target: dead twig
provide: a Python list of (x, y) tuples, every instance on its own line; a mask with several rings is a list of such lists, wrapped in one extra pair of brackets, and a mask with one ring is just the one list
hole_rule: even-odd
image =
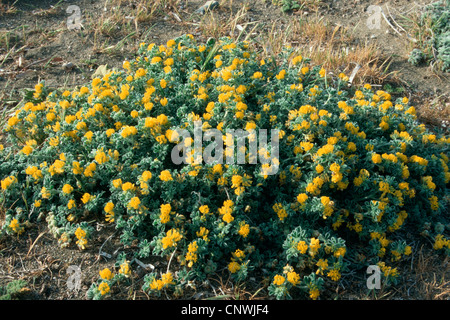
[(381, 12), (381, 13), (384, 19), (387, 23), (395, 32), (401, 36), (403, 35), (393, 26), (384, 13), (382, 9)]
[(39, 239), (46, 233), (47, 233), (47, 231), (43, 231), (45, 232), (40, 233), (34, 241), (30, 247), (27, 253), (26, 258), (27, 258), (34, 247)]

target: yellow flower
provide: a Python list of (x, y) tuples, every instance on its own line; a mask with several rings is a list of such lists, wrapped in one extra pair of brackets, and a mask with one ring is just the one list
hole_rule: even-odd
[(166, 234), (166, 236), (160, 241), (162, 241), (163, 249), (166, 249), (170, 247), (176, 246), (177, 242), (181, 240), (183, 237), (179, 232), (178, 230), (174, 229), (170, 229)]
[[(118, 185), (120, 186), (121, 185), (122, 189), (122, 191), (126, 192), (129, 191), (133, 191), (135, 189), (135, 185), (134, 184), (130, 182), (125, 182), (127, 183), (121, 184), (121, 179), (117, 179), (117, 180), (114, 180), (113, 183), (114, 186)], [(120, 180), (120, 185), (119, 185), (119, 181), (118, 180)]]
[(150, 285), (150, 289), (153, 290), (157, 290), (159, 291), (163, 289), (164, 285), (164, 283), (160, 280), (154, 279), (152, 283)]
[(197, 262), (198, 257), (197, 254), (198, 246), (197, 241), (192, 241), (188, 246), (188, 252), (186, 255), (186, 260), (189, 261), (190, 261), (188, 265), (190, 267), (192, 267), (193, 263)]
[(163, 285), (167, 286), (169, 284), (174, 284), (173, 280), (173, 276), (171, 272), (167, 272), (167, 273), (161, 275), (161, 280), (163, 284)]
[(124, 275), (128, 277), (130, 274), (131, 276), (131, 271), (130, 266), (128, 262), (129, 261), (126, 261), (120, 265), (119, 273)]
[(133, 126), (124, 126), (122, 127), (121, 136), (124, 138), (126, 138), (130, 136), (138, 134), (137, 133), (137, 129)]
[(230, 222), (234, 221), (234, 217), (231, 215), (232, 214), (228, 212), (224, 214), (222, 218), (223, 220), (224, 221), (228, 223), (232, 223)]
[(334, 281), (338, 281), (340, 279), (341, 275), (339, 271), (340, 270), (334, 269), (330, 270), (327, 274), (327, 276), (331, 278)]
[(385, 131), (389, 128), (389, 124), (383, 120), (379, 125), (380, 128), (384, 131)]
[(31, 146), (27, 145), (23, 147), (22, 152), (26, 155), (28, 155), (32, 153), (33, 149)]
[(111, 280), (113, 278), (113, 274), (109, 268), (107, 268), (103, 269), (103, 270), (99, 272), (101, 278), (105, 280)]
[(316, 264), (319, 268), (316, 272), (316, 274), (322, 274), (324, 270), (326, 270), (328, 267), (328, 263), (327, 259), (323, 260), (325, 259), (319, 259), (317, 263)]
[(300, 275), (293, 271), (291, 271), (287, 273), (287, 281), (291, 283), (292, 285), (296, 286), (300, 281)]
[(207, 239), (208, 233), (209, 235), (209, 230), (204, 227), (200, 227), (200, 230), (196, 232), (197, 237), (201, 237), (202, 238), (206, 241), (208, 241)]
[(69, 210), (76, 207), (76, 203), (75, 200), (71, 199), (68, 203), (67, 206)]
[(233, 261), (228, 264), (228, 270), (232, 273), (236, 273), (241, 267), (241, 266), (238, 262), (234, 261)]
[(346, 252), (346, 248), (342, 247), (341, 247), (335, 251), (333, 255), (336, 257), (342, 257), (344, 256)]
[(161, 171), (161, 172), (159, 176), (160, 180), (167, 182), (168, 181), (172, 181), (173, 179), (171, 174), (169, 170), (165, 170)]
[(93, 132), (91, 131), (89, 131), (85, 133), (84, 137), (89, 141), (91, 141), (93, 136)]
[(322, 196), (321, 198), (321, 202), (323, 206), (325, 206), (329, 205), (331, 200), (330, 199), (330, 198), (326, 196)]
[(244, 251), (243, 251), (239, 249), (237, 249), (233, 254), (232, 253), (233, 257), (239, 260), (243, 259), (245, 256), (245, 255)]
[(162, 61), (162, 58), (157, 56), (155, 58), (154, 56), (151, 60), (151, 64), (156, 64)]
[(75, 175), (82, 174), (84, 170), (81, 166), (79, 162), (75, 161), (72, 164), (72, 171)]
[(263, 76), (261, 72), (257, 71), (259, 72), (255, 72), (252, 77), (255, 79), (263, 78), (261, 77)]
[(73, 191), (73, 187), (70, 185), (69, 184), (65, 184), (62, 189), (63, 193), (68, 194), (69, 194)]
[(310, 241), (310, 255), (313, 256), (316, 254), (321, 245), (319, 239), (313, 238), (311, 238)]
[(302, 60), (303, 59), (301, 55), (300, 55), (298, 56), (297, 56), (292, 59), (292, 63), (295, 65), (299, 64)]
[(8, 189), (10, 186), (17, 182), (17, 178), (14, 176), (10, 176), (1, 181), (1, 188), (4, 190)]
[(324, 77), (326, 74), (326, 70), (323, 68), (322, 67), (319, 71), (319, 75), (322, 77)]
[(78, 227), (76, 231), (75, 230), (75, 235), (77, 239), (81, 239), (85, 237), (86, 237), (86, 231), (79, 227)]
[(225, 81), (227, 81), (232, 78), (232, 74), (230, 70), (226, 69), (225, 69), (223, 70), (222, 71), (222, 79)]
[(433, 211), (437, 211), (439, 208), (439, 202), (437, 197), (435, 196), (433, 196), (429, 198), (431, 208)]
[(320, 293), (320, 292), (317, 287), (313, 286), (313, 287), (309, 289), (310, 297), (311, 299), (315, 300), (319, 297)]
[(277, 214), (280, 221), (283, 221), (288, 215), (286, 211), (281, 203), (277, 203), (273, 205), (273, 209)]
[(432, 176), (424, 176), (426, 177), (422, 177), (422, 181), (428, 186), (426, 187), (432, 191), (434, 191), (436, 187), (436, 185), (432, 180)]
[(16, 233), (21, 234), (24, 230), (24, 228), (20, 226), (20, 224), (16, 218), (15, 218), (10, 222), (9, 227), (10, 228)]
[(122, 181), (119, 177), (119, 179), (116, 179), (112, 181), (113, 186), (116, 188), (120, 188), (122, 185)]
[(98, 289), (103, 297), (103, 295), (105, 295), (110, 292), (110, 288), (108, 284), (106, 282), (102, 282), (98, 287)]
[(128, 204), (128, 207), (131, 208), (138, 210), (136, 209), (138, 209), (141, 202), (139, 198), (137, 197), (133, 197)]
[(279, 286), (283, 285), (283, 283), (284, 283), (286, 279), (283, 276), (279, 275), (275, 275), (274, 277), (273, 284)]
[(105, 205), (104, 210), (106, 213), (110, 213), (113, 212), (114, 208), (114, 204), (113, 202), (109, 202)]
[(15, 126), (20, 120), (15, 116), (14, 116), (8, 119), (8, 126), (11, 127)]
[(123, 64), (123, 68), (129, 71), (130, 71), (131, 65), (129, 61), (124, 61)]
[(302, 204), (306, 202), (305, 201), (309, 198), (308, 197), (305, 193), (302, 193), (298, 195), (296, 199), (297, 199), (298, 202)]
[(307, 252), (308, 248), (308, 246), (305, 241), (299, 241), (297, 245), (297, 249), (301, 254), (305, 254)]
[(81, 201), (85, 204), (90, 201), (91, 197), (91, 195), (89, 193), (85, 193), (81, 199)]
[(94, 173), (96, 169), (97, 168), (96, 163), (93, 162), (89, 164), (84, 171), (85, 172), (83, 172), (86, 177), (93, 177), (94, 175)]
[(435, 238), (435, 242), (433, 246), (433, 247), (435, 250), (439, 250), (445, 247), (450, 248), (450, 240), (445, 238), (442, 234), (438, 234)]
[(172, 209), (170, 204), (162, 204), (160, 207), (160, 213), (161, 211), (160, 217), (161, 223), (165, 224), (166, 223), (170, 221), (170, 214)]
[(114, 219), (115, 215), (114, 211), (112, 211), (108, 212), (105, 216), (105, 221), (112, 223), (114, 222)]
[(323, 172), (324, 168), (322, 165), (318, 164), (315, 168), (316, 172), (319, 174)]
[(285, 71), (284, 69), (280, 71), (276, 76), (277, 79), (280, 80), (284, 79), (286, 74), (286, 69)]
[(199, 207), (199, 211), (203, 214), (208, 214), (209, 212), (209, 207), (207, 205), (203, 205)]
[(149, 171), (144, 171), (141, 176), (142, 180), (142, 181), (146, 182), (152, 178), (152, 173)]
[(246, 224), (245, 221), (241, 221), (243, 222), (240, 222), (239, 227), (238, 234), (245, 238), (247, 237), (250, 231), (250, 227), (249, 224)]
[(371, 159), (373, 163), (377, 164), (382, 162), (382, 158), (381, 157), (379, 154), (374, 153), (373, 155), (372, 153)]
[(49, 199), (51, 195), (50, 191), (49, 191), (44, 187), (42, 187), (41, 192), (41, 197), (44, 199)]
[(300, 147), (306, 152), (307, 152), (313, 148), (314, 146), (314, 144), (310, 142), (300, 142)]

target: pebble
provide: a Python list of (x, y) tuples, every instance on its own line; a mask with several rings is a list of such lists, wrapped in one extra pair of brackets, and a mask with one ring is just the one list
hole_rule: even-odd
[(74, 68), (74, 64), (71, 62), (66, 62), (68, 63), (64, 63), (62, 66), (65, 71), (69, 71), (73, 69)]
[(196, 13), (198, 13), (205, 14), (207, 10), (212, 10), (219, 6), (219, 2), (218, 1), (214, 1), (210, 0), (211, 1), (208, 1), (202, 6), (198, 9), (197, 8)]

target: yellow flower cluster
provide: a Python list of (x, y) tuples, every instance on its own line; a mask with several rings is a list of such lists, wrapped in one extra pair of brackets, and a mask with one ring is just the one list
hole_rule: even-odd
[(197, 241), (192, 241), (188, 246), (188, 251), (185, 258), (188, 262), (188, 267), (192, 267), (192, 265), (196, 262), (197, 262), (198, 257), (197, 253), (198, 247)]
[(435, 241), (433, 247), (435, 250), (439, 250), (445, 247), (447, 247), (447, 249), (450, 249), (450, 240), (445, 238), (442, 234), (438, 234), (435, 239)]
[(171, 272), (167, 272), (167, 273), (161, 275), (161, 279), (154, 279), (152, 283), (151, 281), (150, 288), (151, 290), (155, 290), (160, 291), (163, 289), (168, 287), (169, 285), (174, 284), (173, 276)]
[(245, 254), (243, 250), (237, 249), (236, 251), (232, 253), (232, 256), (231, 261), (228, 265), (228, 270), (233, 274), (237, 272), (241, 269), (242, 265), (242, 261), (245, 257)]
[(218, 209), (219, 213), (222, 217), (223, 221), (230, 223), (233, 221), (234, 221), (234, 217), (232, 215), (234, 205), (233, 201), (229, 200), (225, 200), (222, 207)]
[(88, 242), (86, 238), (87, 234), (86, 231), (79, 227), (78, 227), (75, 233), (76, 238), (78, 239), (76, 243), (79, 247), (80, 249), (84, 250), (86, 247)]
[(251, 177), (247, 174), (242, 175), (244, 176), (238, 175), (233, 175), (231, 181), (233, 182), (232, 183), (231, 187), (235, 189), (234, 191), (236, 195), (240, 195), (245, 191), (245, 187), (249, 187), (250, 186), (252, 182)]
[(114, 215), (115, 217), (114, 208), (114, 204), (113, 202), (109, 202), (105, 205), (104, 210), (106, 212), (105, 219), (106, 221), (111, 223), (114, 222)]
[(162, 238), (161, 242), (163, 247), (163, 249), (167, 249), (167, 248), (176, 246), (177, 242), (181, 240), (183, 237), (181, 233), (178, 230), (174, 229), (169, 229), (171, 230), (167, 231), (166, 236)]
[(19, 235), (24, 232), (24, 227), (22, 227), (17, 219), (13, 219), (8, 226), (8, 227), (12, 229), (14, 233), (19, 234)]
[(14, 176), (10, 176), (2, 180), (1, 181), (1, 186), (2, 190), (6, 190), (12, 186), (10, 185), (12, 185), (17, 182), (17, 178)]
[(281, 203), (275, 203), (272, 208), (273, 208), (274, 212), (277, 213), (278, 217), (280, 221), (283, 221), (288, 215), (285, 209)]

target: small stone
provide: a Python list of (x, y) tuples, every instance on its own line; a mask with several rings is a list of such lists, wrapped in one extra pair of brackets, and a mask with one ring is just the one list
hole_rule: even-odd
[(207, 10), (212, 10), (219, 6), (219, 2), (218, 1), (214, 1), (210, 0), (211, 1), (208, 1), (202, 6), (198, 9), (197, 8), (196, 13), (205, 14)]
[(65, 71), (69, 71), (73, 69), (74, 68), (74, 64), (71, 62), (66, 62), (68, 63), (64, 63), (62, 66)]

